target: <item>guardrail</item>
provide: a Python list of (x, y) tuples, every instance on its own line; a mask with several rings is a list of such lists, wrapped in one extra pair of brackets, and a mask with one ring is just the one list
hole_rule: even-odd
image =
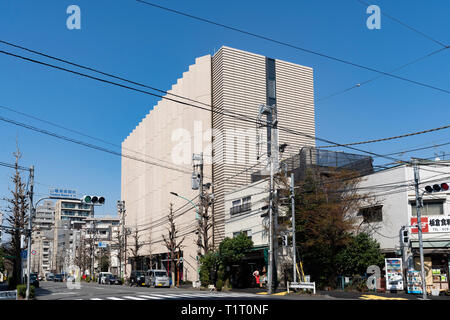
[(0, 291), (0, 300), (18, 300), (17, 290), (12, 290), (10, 291)]
[(297, 289), (311, 289), (313, 290), (313, 294), (316, 294), (316, 289), (315, 282), (287, 282), (287, 291), (289, 294), (289, 290), (290, 288)]

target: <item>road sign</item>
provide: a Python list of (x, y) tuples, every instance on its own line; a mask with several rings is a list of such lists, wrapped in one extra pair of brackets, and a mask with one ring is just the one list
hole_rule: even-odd
[(36, 255), (37, 251), (36, 253), (36, 250), (32, 250), (31, 253), (32, 255)]
[(77, 198), (77, 194), (75, 190), (71, 190), (58, 188), (54, 188), (49, 190), (50, 197), (63, 198), (75, 199)]
[(27, 257), (27, 250), (22, 250), (21, 253), (21, 257), (22, 259), (26, 259)]
[(99, 242), (98, 245), (99, 248), (106, 248), (107, 247), (107, 243)]
[(17, 300), (17, 290), (13, 290), (11, 291), (0, 291), (0, 300)]

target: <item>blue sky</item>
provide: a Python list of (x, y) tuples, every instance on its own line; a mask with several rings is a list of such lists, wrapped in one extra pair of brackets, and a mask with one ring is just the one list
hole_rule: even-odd
[[(315, 98), (319, 99), (376, 76), (373, 72), (360, 69), (167, 12), (130, 0), (12, 1), (0, 1), (0, 39), (90, 66), (165, 90), (169, 89), (198, 56), (210, 54), (225, 45), (308, 66), (314, 68)], [(341, 1), (207, 1), (155, 0), (158, 4), (196, 15), (380, 70), (387, 71), (439, 49), (439, 45), (382, 15), (380, 31), (366, 28), (366, 7), (355, 0)], [(157, 102), (155, 98), (16, 59), (0, 54), (0, 106), (6, 106), (120, 145), (122, 141)], [(316, 104), (316, 136), (342, 143), (387, 137), (447, 125), (449, 117), (448, 94), (387, 77), (383, 77), (366, 85)], [(90, 149), (1, 122), (0, 127), (0, 161), (12, 163), (17, 138), (23, 155), (22, 166), (35, 165), (37, 197), (45, 195), (51, 186), (77, 189), (80, 194), (98, 194), (106, 196), (107, 204), (97, 210), (97, 214), (115, 214), (116, 201), (120, 198), (120, 157)], [(396, 1), (371, 1), (385, 12), (444, 43), (448, 40), (450, 2), (436, 0), (424, 2), (400, 0)], [(450, 90), (448, 75), (450, 71), (449, 52), (446, 50), (395, 73), (400, 76)], [(385, 154), (415, 147), (448, 142), (448, 131), (444, 131), (388, 142), (358, 146), (365, 150)], [(81, 140), (101, 145), (97, 142), (1, 109), (0, 115)], [(81, 9), (81, 30), (66, 29), (67, 7), (76, 3)], [(11, 170), (0, 167), (0, 197), (7, 195)], [(403, 159), (413, 156), (431, 157), (436, 152), (450, 151), (448, 146), (405, 155)], [(0, 44), (0, 49), (52, 62)], [(390, 162), (376, 159), (377, 164)], [(115, 150), (121, 149), (102, 145)], [(6, 204), (1, 201), (0, 209)]]

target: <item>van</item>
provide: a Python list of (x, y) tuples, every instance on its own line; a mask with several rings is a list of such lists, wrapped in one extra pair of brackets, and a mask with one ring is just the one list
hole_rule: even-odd
[(150, 287), (152, 286), (156, 288), (157, 287), (170, 287), (170, 280), (165, 270), (147, 270), (145, 278), (145, 282), (146, 286)]

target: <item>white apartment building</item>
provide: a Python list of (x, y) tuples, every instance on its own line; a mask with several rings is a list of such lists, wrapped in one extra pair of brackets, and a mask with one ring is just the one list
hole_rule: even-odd
[(109, 265), (107, 272), (111, 272), (117, 275), (119, 274), (119, 262), (118, 253), (119, 255), (117, 233), (119, 232), (120, 224), (120, 219), (115, 217), (105, 216), (100, 217), (90, 218), (85, 219), (85, 224), (79, 232), (80, 235), (77, 244), (78, 246), (83, 237), (86, 239), (93, 237), (95, 239), (94, 244), (96, 248), (94, 252), (96, 259), (94, 257), (94, 269), (96, 272), (100, 272), (100, 257), (104, 255), (108, 257)]
[[(144, 257), (164, 255), (167, 251), (161, 237), (166, 231), (167, 225), (161, 222), (167, 218), (170, 202), (176, 210), (182, 207), (186, 212), (175, 220), (180, 229), (179, 235), (186, 237), (181, 255), (181, 275), (183, 280), (197, 280), (197, 253), (195, 229), (195, 208), (182, 198), (171, 195), (173, 191), (186, 199), (195, 199), (199, 192), (191, 189), (192, 153), (203, 153), (204, 163), (204, 183), (211, 183), (215, 198), (213, 206), (213, 242), (216, 247), (225, 237), (225, 194), (237, 187), (251, 183), (250, 173), (244, 170), (251, 166), (259, 170), (266, 166), (265, 156), (257, 164), (257, 131), (254, 125), (241, 118), (231, 117), (223, 113), (237, 113), (249, 119), (257, 119), (260, 104), (277, 105), (278, 125), (315, 136), (313, 72), (311, 68), (224, 46), (212, 56), (206, 55), (198, 58), (168, 92), (167, 97), (201, 107), (197, 108), (163, 99), (155, 106), (122, 143), (122, 153), (145, 160), (139, 161), (122, 157), (122, 191), (121, 198), (126, 204), (126, 227), (142, 231), (142, 238), (147, 245), (141, 250), (142, 261), (148, 261)], [(286, 143), (287, 147), (282, 157), (286, 158), (297, 153), (302, 146), (315, 146), (314, 139), (279, 130), (277, 136), (279, 144)], [(141, 263), (142, 268), (148, 268), (151, 262)], [(260, 141), (264, 141), (265, 135), (263, 131)]]
[(55, 206), (53, 201), (46, 200), (40, 205), (36, 209), (35, 215), (33, 219), (32, 249), (31, 264), (32, 271), (38, 273), (43, 276), (52, 270), (51, 267), (52, 262), (51, 255), (54, 237), (55, 213)]
[[(389, 257), (401, 257), (403, 261), (403, 267), (405, 271), (412, 269), (420, 271), (419, 247), (417, 224), (416, 196), (414, 186), (414, 168), (410, 165), (401, 165), (389, 169), (380, 171), (368, 176), (361, 182), (359, 187), (364, 188), (364, 193), (369, 193), (376, 196), (377, 202), (370, 207), (362, 208), (358, 213), (361, 225), (360, 230), (370, 233), (380, 244), (382, 251)], [(450, 260), (450, 191), (443, 191), (429, 193), (425, 192), (423, 198), (423, 208), (421, 208), (423, 234), (424, 264), (426, 275), (427, 290), (434, 288), (442, 290), (448, 290), (449, 282), (448, 283)], [(419, 166), (420, 183), (419, 187), (420, 193), (424, 192), (425, 186), (450, 182), (450, 161), (445, 161), (430, 162)], [(408, 230), (408, 242), (404, 244), (402, 230)]]
[[(244, 231), (253, 242), (254, 247), (252, 252), (243, 259), (240, 264), (233, 267), (241, 274), (251, 275), (254, 269), (262, 270), (267, 269), (268, 263), (269, 235), (269, 219), (268, 215), (269, 193), (269, 181), (267, 175), (263, 175), (260, 170), (251, 174), (253, 183), (244, 186), (239, 186), (225, 195), (225, 236), (231, 238)], [(286, 182), (282, 183), (274, 178), (274, 190), (282, 197), (281, 189), (289, 188), (291, 181), (291, 173), (294, 173), (294, 185), (301, 184), (309, 168), (313, 168), (322, 173), (326, 173), (342, 169), (351, 169), (361, 173), (373, 172), (372, 159), (369, 157), (341, 152), (336, 152), (312, 148), (301, 148), (298, 154), (280, 162), (281, 174), (286, 176)], [(292, 267), (293, 249), (292, 244), (282, 245), (282, 237), (290, 237), (292, 233), (289, 196), (284, 199), (278, 199), (286, 205), (280, 205), (276, 207), (277, 212), (272, 213), (279, 219), (274, 219), (275, 223), (274, 228), (276, 236), (274, 236), (274, 258), (278, 280), (283, 281), (292, 274)], [(237, 286), (249, 286), (249, 278), (237, 279)]]

